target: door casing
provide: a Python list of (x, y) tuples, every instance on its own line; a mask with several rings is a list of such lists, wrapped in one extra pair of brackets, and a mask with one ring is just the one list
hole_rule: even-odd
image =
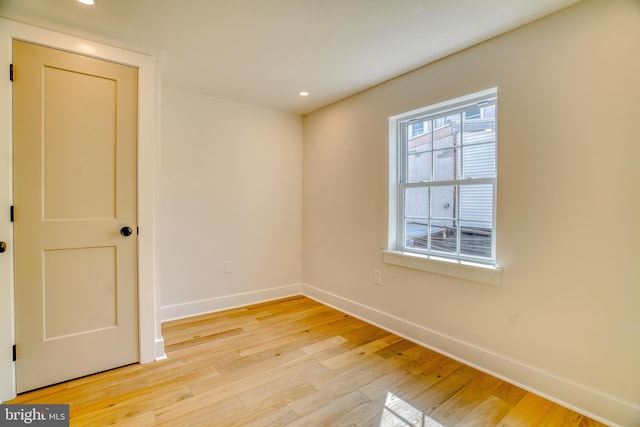
[[(145, 46), (127, 46), (130, 50), (88, 40), (0, 18), (0, 69), (8, 70), (0, 75), (0, 161), (0, 240), (7, 242), (8, 251), (0, 255), (0, 350), (0, 365), (0, 402), (9, 400), (16, 396), (15, 365), (12, 359), (11, 348), (15, 342), (15, 327), (13, 293), (14, 282), (13, 273), (12, 227), (9, 217), (9, 207), (13, 204), (12, 136), (11, 83), (8, 77), (8, 71), (12, 56), (12, 40), (16, 39), (137, 67), (139, 71), (138, 145), (138, 222), (140, 229), (138, 254), (139, 361), (145, 363), (165, 357), (159, 313), (159, 293), (156, 285), (154, 231), (155, 151), (159, 122), (159, 79), (157, 64), (160, 53)], [(147, 51), (151, 53), (142, 55), (141, 51)]]

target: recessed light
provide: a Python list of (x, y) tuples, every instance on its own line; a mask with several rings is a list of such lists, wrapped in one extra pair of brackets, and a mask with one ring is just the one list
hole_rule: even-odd
[(309, 92), (305, 91), (300, 91), (299, 90), (298, 95), (304, 97), (309, 96)]
[(81, 3), (87, 5), (94, 5), (94, 0), (77, 0)]

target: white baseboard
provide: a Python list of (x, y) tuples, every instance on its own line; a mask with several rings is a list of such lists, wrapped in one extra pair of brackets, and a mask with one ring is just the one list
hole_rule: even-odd
[(603, 423), (613, 426), (640, 426), (640, 407), (541, 370), (449, 336), (413, 323), (376, 309), (308, 285), (302, 284), (302, 294), (306, 296), (403, 337), (522, 388)]
[(164, 350), (165, 346), (164, 345), (164, 338), (162, 337), (160, 338), (155, 340), (155, 359), (156, 361), (163, 360), (167, 358), (166, 354)]
[(191, 302), (161, 307), (160, 312), (161, 322), (194, 316), (258, 303), (302, 294), (301, 284), (295, 284), (275, 288), (236, 294)]

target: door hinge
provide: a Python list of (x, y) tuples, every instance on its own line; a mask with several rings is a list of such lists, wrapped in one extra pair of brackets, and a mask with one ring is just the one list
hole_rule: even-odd
[(10, 81), (13, 81), (14, 79), (14, 71), (13, 64), (10, 64), (9, 69), (9, 73)]
[(14, 222), (14, 206), (12, 206), (14, 205), (10, 206), (10, 222)]
[(17, 359), (17, 347), (14, 343), (12, 350), (13, 354), (12, 359), (14, 363)]

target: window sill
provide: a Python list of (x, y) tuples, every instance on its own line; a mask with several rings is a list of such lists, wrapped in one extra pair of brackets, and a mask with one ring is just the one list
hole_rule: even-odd
[(473, 263), (429, 257), (412, 253), (396, 251), (388, 251), (384, 250), (383, 253), (385, 263), (439, 274), (468, 280), (496, 286), (501, 286), (502, 269)]

